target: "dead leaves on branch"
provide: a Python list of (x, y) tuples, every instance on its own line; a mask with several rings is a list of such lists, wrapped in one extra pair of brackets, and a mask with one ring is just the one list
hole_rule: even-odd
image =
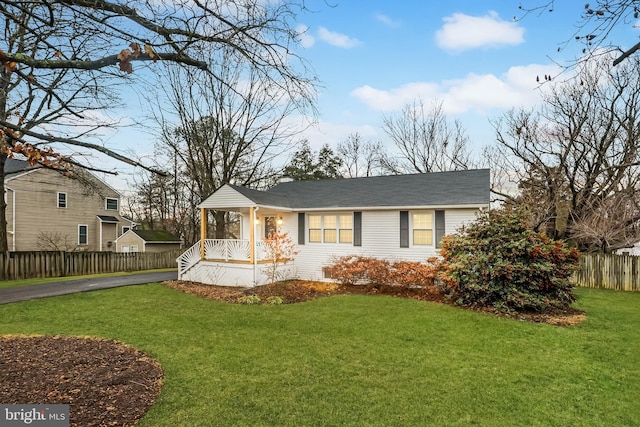
[[(133, 73), (132, 61), (138, 59), (142, 55), (146, 55), (147, 57), (155, 62), (160, 59), (159, 55), (155, 52), (151, 46), (146, 44), (142, 48), (139, 43), (132, 42), (127, 49), (123, 49), (117, 56), (118, 63), (120, 70), (129, 74)], [(4, 51), (0, 50), (0, 62), (6, 74), (10, 74), (17, 70), (18, 64), (9, 56)], [(53, 56), (61, 61), (64, 57), (60, 51), (56, 51)]]
[[(129, 74), (133, 72), (131, 61), (139, 58), (142, 53), (142, 49), (138, 43), (133, 42), (129, 45), (130, 49), (124, 49), (116, 56), (119, 62), (119, 66), (120, 70)], [(154, 52), (153, 48), (149, 45), (144, 45), (144, 53), (151, 59), (155, 62), (159, 59), (159, 56)]]
[(7, 58), (7, 57), (4, 51), (0, 50), (0, 62), (4, 68), (5, 74), (9, 74), (16, 70), (17, 66), (17, 63)]
[(21, 132), (5, 127), (0, 129), (0, 153), (4, 154), (9, 158), (13, 158), (17, 154), (22, 155), (31, 167), (38, 164), (48, 168), (63, 170), (65, 171), (65, 175), (70, 176), (71, 174), (70, 170), (72, 166), (63, 160), (61, 155), (49, 147), (45, 148), (41, 148), (29, 143), (21, 142)]

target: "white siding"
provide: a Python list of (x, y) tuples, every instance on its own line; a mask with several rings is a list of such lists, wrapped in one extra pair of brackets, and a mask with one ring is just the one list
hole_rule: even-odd
[(477, 209), (453, 209), (449, 210), (445, 210), (445, 234), (454, 234), (463, 225), (474, 221), (479, 210)]
[[(333, 257), (349, 255), (360, 255), (393, 261), (402, 260), (424, 262), (428, 257), (440, 255), (435, 245), (400, 247), (400, 215), (398, 210), (387, 210), (383, 211), (362, 211), (362, 247), (356, 247), (351, 244), (327, 243), (308, 243), (308, 223), (305, 232), (305, 244), (296, 246), (299, 252), (292, 264), (287, 266), (287, 272), (290, 277), (308, 280), (324, 281), (322, 268), (331, 264)], [(189, 280), (209, 284), (247, 287), (266, 284), (265, 264), (259, 264), (255, 267), (251, 264), (233, 264), (201, 261), (182, 276), (180, 280)], [(463, 224), (474, 220), (477, 209), (445, 209), (445, 229), (447, 234), (453, 233)], [(279, 227), (279, 231), (288, 233), (294, 243), (298, 244), (298, 213), (272, 214), (268, 216), (282, 216), (283, 222)], [(264, 234), (264, 226), (263, 215), (258, 215), (261, 221), (259, 225), (255, 225), (256, 239), (258, 246)], [(252, 226), (252, 219), (247, 216), (242, 218), (245, 230)], [(346, 212), (330, 212), (333, 214)]]
[[(362, 216), (362, 247), (356, 247), (351, 244), (336, 244), (307, 243), (309, 239), (305, 239), (306, 244), (298, 246), (299, 252), (295, 260), (295, 265), (298, 277), (302, 279), (313, 280), (323, 280), (322, 267), (330, 265), (334, 256), (359, 255), (384, 259), (392, 261), (402, 260), (424, 262), (427, 258), (439, 255), (439, 250), (434, 245), (422, 246), (411, 246), (407, 248), (400, 248), (400, 218), (399, 211), (390, 210), (388, 211), (363, 211)], [(445, 209), (445, 226), (446, 234), (450, 234), (456, 231), (463, 224), (474, 220), (477, 209)], [(296, 229), (288, 231), (297, 243), (297, 220), (292, 218), (292, 228)]]
[(206, 199), (199, 205), (200, 208), (215, 209), (223, 209), (245, 207), (251, 207), (255, 205), (255, 203), (227, 185), (225, 185), (219, 189)]
[(253, 264), (239, 264), (221, 263), (204, 261), (200, 261), (199, 263), (190, 269), (181, 276), (180, 280), (192, 281), (212, 285), (242, 287), (248, 287), (252, 286), (254, 280), (253, 273)]
[(623, 248), (615, 250), (614, 253), (620, 255), (627, 255), (640, 256), (640, 242), (635, 244), (631, 247)]

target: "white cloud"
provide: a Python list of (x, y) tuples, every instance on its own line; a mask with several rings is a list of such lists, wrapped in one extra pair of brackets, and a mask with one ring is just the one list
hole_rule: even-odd
[(400, 22), (395, 20), (394, 20), (388, 16), (381, 13), (376, 13), (374, 16), (376, 20), (385, 25), (389, 27), (395, 28), (400, 26)]
[(400, 109), (406, 104), (411, 102), (415, 99), (420, 98), (427, 99), (436, 97), (440, 92), (437, 84), (428, 82), (415, 82), (403, 85), (397, 88), (386, 90), (377, 89), (367, 85), (355, 89), (351, 94), (362, 101), (374, 110), (385, 111), (390, 111)]
[(315, 38), (309, 34), (309, 28), (305, 25), (301, 24), (296, 27), (296, 32), (300, 40), (301, 46), (305, 48), (311, 48), (315, 43)]
[(523, 43), (524, 28), (518, 26), (516, 22), (502, 20), (496, 12), (490, 11), (486, 16), (472, 16), (459, 13), (443, 18), (444, 24), (441, 29), (436, 32), (436, 42), (439, 47), (448, 51), (457, 52), (476, 48), (499, 47), (509, 45), (517, 45)]
[(373, 110), (387, 112), (401, 109), (405, 105), (419, 99), (426, 101), (437, 100), (442, 100), (446, 113), (461, 114), (469, 111), (484, 112), (515, 107), (526, 107), (531, 106), (540, 101), (540, 94), (539, 85), (536, 81), (536, 76), (555, 75), (560, 71), (557, 66), (532, 64), (532, 65), (511, 67), (503, 75), (469, 73), (462, 78), (447, 80), (440, 82), (416, 82), (408, 83), (396, 88), (388, 89), (379, 89), (366, 85), (352, 90), (351, 95), (357, 98)]
[(351, 48), (357, 46), (362, 43), (358, 39), (349, 37), (349, 36), (339, 33), (331, 31), (324, 27), (320, 27), (317, 34), (320, 39), (334, 46), (345, 48)]

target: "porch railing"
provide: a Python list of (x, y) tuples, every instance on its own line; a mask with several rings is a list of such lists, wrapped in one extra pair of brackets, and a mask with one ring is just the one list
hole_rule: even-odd
[[(237, 261), (250, 261), (251, 257), (250, 240), (218, 239), (206, 239), (204, 242), (204, 260)], [(187, 271), (201, 260), (200, 248), (201, 242), (199, 241), (188, 249), (177, 259), (179, 276)], [(263, 248), (263, 241), (257, 241), (255, 254), (258, 261), (267, 258)]]
[(200, 253), (200, 243), (199, 241), (184, 252), (181, 256), (177, 258), (178, 268), (178, 277), (180, 278), (183, 273), (184, 273), (200, 261), (201, 258)]

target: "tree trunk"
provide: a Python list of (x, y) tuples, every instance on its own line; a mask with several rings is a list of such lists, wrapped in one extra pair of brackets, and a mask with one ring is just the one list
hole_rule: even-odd
[(0, 253), (7, 252), (9, 251), (8, 242), (7, 226), (6, 215), (6, 209), (7, 205), (5, 195), (6, 190), (5, 187), (5, 166), (7, 155), (3, 153), (0, 153), (0, 222)]
[(223, 239), (226, 237), (225, 228), (225, 211), (214, 211), (215, 227), (215, 239)]

